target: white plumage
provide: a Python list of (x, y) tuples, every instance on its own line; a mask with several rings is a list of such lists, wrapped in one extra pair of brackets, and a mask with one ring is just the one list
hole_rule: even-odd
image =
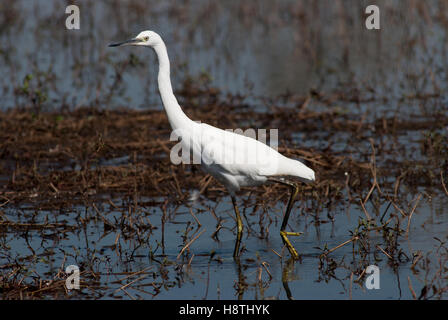
[(315, 180), (315, 172), (299, 161), (287, 158), (274, 149), (253, 138), (211, 126), (207, 124), (194, 122), (185, 115), (174, 96), (170, 79), (170, 64), (165, 44), (159, 35), (152, 31), (143, 31), (136, 38), (120, 43), (109, 45), (114, 47), (128, 45), (153, 47), (157, 55), (159, 63), (158, 83), (161, 98), (171, 126), (177, 136), (181, 138), (182, 150), (188, 150), (193, 158), (199, 160), (202, 168), (225, 186), (231, 195), (237, 219), (238, 230), (237, 241), (234, 252), (235, 257), (239, 256), (239, 245), (242, 233), (242, 223), (235, 199), (235, 193), (242, 187), (261, 185), (269, 180), (289, 185), (293, 190), (282, 224), (281, 235), (285, 244), (294, 258), (297, 258), (297, 253), (289, 241), (286, 235), (298, 235), (298, 233), (285, 231), (287, 222), (294, 198), (297, 193), (297, 186), (285, 180), (275, 180), (275, 177), (284, 176), (290, 176), (295, 177), (304, 182), (310, 182)]
[(309, 182), (314, 180), (314, 171), (309, 168), (297, 160), (290, 159), (284, 156), (274, 149), (260, 141), (250, 137), (229, 131), (220, 129), (203, 123), (199, 124), (193, 121), (185, 127), (179, 130), (185, 149), (189, 149), (193, 157), (200, 160), (203, 169), (223, 184), (233, 196), (241, 187), (256, 186), (265, 183), (269, 177), (282, 176), (294, 176), (305, 182)]

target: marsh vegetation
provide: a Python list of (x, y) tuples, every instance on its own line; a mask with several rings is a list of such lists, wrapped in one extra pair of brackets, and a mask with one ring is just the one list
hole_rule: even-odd
[[(0, 297), (4, 299), (237, 299), (323, 298), (328, 299), (446, 299), (448, 287), (448, 174), (447, 39), (448, 8), (444, 1), (378, 1), (384, 17), (381, 31), (368, 31), (363, 28), (363, 1), (308, 2), (304, 1), (180, 2), (136, 1), (82, 2), (81, 30), (69, 31), (64, 28), (64, 1), (8, 1), (0, 3), (0, 95)], [(305, 233), (293, 241), (300, 254), (299, 262), (292, 261), (278, 234), (288, 194), (283, 187), (272, 185), (242, 190), (238, 199), (244, 223), (243, 252), (239, 262), (231, 258), (236, 231), (232, 203), (224, 188), (193, 165), (172, 165), (170, 161), (170, 128), (158, 96), (156, 85), (156, 60), (146, 50), (108, 51), (106, 44), (151, 27), (164, 35), (172, 62), (173, 80), (177, 97), (189, 117), (222, 128), (279, 128), (279, 151), (292, 158), (301, 159), (316, 171), (317, 182), (302, 186), (288, 228)], [(81, 290), (67, 291), (65, 266), (74, 264), (81, 268)], [(366, 267), (375, 264), (381, 269), (381, 290), (366, 290)]]

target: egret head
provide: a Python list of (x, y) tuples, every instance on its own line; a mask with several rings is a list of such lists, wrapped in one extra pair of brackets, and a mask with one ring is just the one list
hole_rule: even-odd
[(109, 47), (128, 46), (142, 46), (153, 47), (155, 46), (162, 41), (160, 36), (156, 33), (148, 30), (149, 31), (143, 31), (139, 33), (136, 37), (129, 40), (118, 43), (114, 43), (109, 45)]

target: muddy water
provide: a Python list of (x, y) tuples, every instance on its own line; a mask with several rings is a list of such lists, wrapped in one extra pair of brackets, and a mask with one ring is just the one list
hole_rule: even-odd
[[(0, 58), (2, 110), (25, 106), (40, 111), (95, 106), (101, 109), (125, 107), (137, 109), (161, 109), (155, 81), (157, 69), (154, 55), (146, 49), (108, 49), (107, 43), (132, 37), (143, 29), (152, 29), (161, 33), (169, 49), (174, 87), (179, 90), (189, 78), (205, 87), (216, 87), (223, 96), (244, 95), (239, 99), (262, 112), (273, 105), (286, 108), (298, 105), (295, 97), (306, 97), (311, 89), (323, 93), (331, 100), (330, 107), (372, 124), (381, 116), (394, 116), (400, 119), (420, 119), (442, 111), (446, 100), (446, 6), (441, 0), (423, 4), (409, 1), (379, 2), (382, 13), (382, 30), (369, 32), (364, 28), (363, 1), (259, 1), (230, 2), (188, 1), (183, 4), (167, 1), (81, 1), (81, 30), (65, 30), (65, 6), (59, 1), (22, 1), (1, 2)], [(402, 205), (410, 213), (418, 194), (423, 194), (410, 221), (408, 234), (400, 237), (397, 246), (407, 257), (400, 255), (400, 263), (394, 265), (380, 249), (374, 249), (361, 263), (358, 248), (350, 243), (329, 254), (332, 260), (326, 265), (320, 257), (322, 250), (334, 248), (351, 238), (366, 214), (358, 202), (349, 202), (347, 191), (342, 191), (342, 201), (322, 204), (317, 212), (304, 195), (296, 205), (289, 227), (305, 234), (292, 241), (301, 255), (301, 262), (289, 263), (278, 233), (285, 202), (273, 204), (265, 214), (260, 208), (252, 215), (253, 199), (246, 205), (244, 245), (245, 250), (239, 262), (232, 259), (235, 234), (232, 206), (227, 195), (215, 201), (202, 196), (195, 202), (179, 204), (161, 194), (159, 199), (138, 199), (141, 207), (134, 212), (136, 221), (148, 222), (155, 228), (129, 234), (108, 230), (91, 206), (75, 206), (54, 210), (36, 209), (37, 204), (1, 205), (2, 216), (15, 223), (63, 223), (76, 227), (61, 234), (57, 228), (44, 230), (2, 229), (0, 248), (0, 266), (23, 260), (30, 275), (35, 272), (43, 279), (52, 279), (62, 264), (73, 264), (94, 272), (98, 277), (83, 279), (90, 285), (76, 298), (213, 299), (257, 298), (336, 299), (413, 299), (410, 282), (417, 296), (437, 272), (436, 263), (448, 261), (437, 249), (446, 240), (448, 227), (447, 198), (440, 187), (416, 186)], [(374, 125), (365, 125), (364, 142), (353, 142), (350, 133), (340, 132), (329, 138), (325, 127), (309, 132), (297, 132), (293, 137), (295, 144), (318, 151), (327, 150), (368, 162), (369, 139), (377, 136)], [(411, 128), (381, 142), (391, 153), (378, 154), (377, 164), (386, 168), (391, 161), (426, 161), (427, 153), (420, 146), (426, 132)], [(102, 195), (114, 203), (105, 202), (98, 209), (109, 222), (119, 224), (127, 209), (116, 210), (129, 199), (119, 195)], [(366, 290), (365, 277), (356, 283), (362, 268), (369, 264), (380, 266), (380, 290)], [(379, 203), (366, 203), (367, 212), (390, 213), (387, 200), (379, 198)], [(368, 231), (368, 244), (386, 249), (382, 231)], [(145, 277), (121, 291), (125, 275), (142, 270)], [(418, 251), (428, 258), (429, 263), (416, 271), (411, 268)], [(328, 110), (328, 104), (316, 101), (306, 107), (316, 111)], [(183, 256), (178, 256), (184, 244), (199, 235)], [(220, 217), (223, 227), (216, 238), (212, 237)], [(189, 186), (182, 186), (183, 193), (195, 194)], [(199, 229), (190, 211), (191, 207), (201, 224)], [(109, 164), (118, 165), (129, 158), (123, 157)], [(440, 275), (440, 287), (446, 286), (446, 280)], [(165, 213), (159, 206), (168, 200)], [(407, 230), (406, 218), (400, 228)], [(446, 135), (446, 127), (436, 131)], [(363, 200), (369, 192), (362, 190)], [(33, 75), (27, 84), (26, 75)], [(282, 260), (275, 252), (285, 255)], [(22, 93), (27, 89), (35, 94)], [(245, 193), (240, 203), (249, 196)]]

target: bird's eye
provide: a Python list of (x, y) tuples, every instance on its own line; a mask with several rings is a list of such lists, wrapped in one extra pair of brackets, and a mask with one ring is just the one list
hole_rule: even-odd
[(144, 41), (148, 41), (149, 40), (149, 36), (145, 36), (144, 39)]

